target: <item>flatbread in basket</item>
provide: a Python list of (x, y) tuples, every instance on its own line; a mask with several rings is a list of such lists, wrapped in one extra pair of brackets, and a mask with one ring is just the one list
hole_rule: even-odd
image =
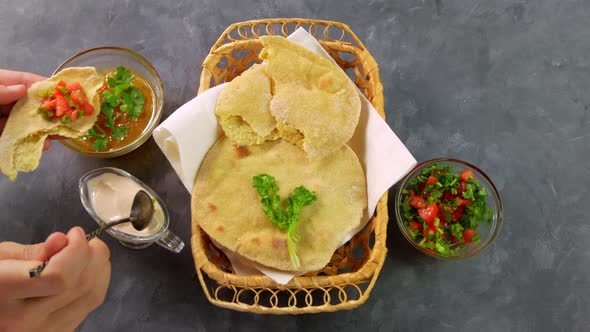
[[(283, 140), (279, 140), (258, 145), (237, 147), (224, 135), (209, 151), (199, 170), (192, 196), (193, 217), (208, 235), (225, 248), (249, 260), (273, 269), (294, 272), (319, 270), (325, 266), (346, 235), (359, 227), (367, 202), (366, 185), (364, 173), (356, 155), (348, 146), (344, 145), (326, 157), (310, 159), (301, 149)], [(296, 250), (301, 266), (294, 266), (288, 251), (286, 233), (271, 222), (262, 209), (259, 195), (252, 186), (252, 177), (262, 173), (267, 173), (275, 177), (279, 186), (279, 195), (286, 198), (295, 187), (303, 185), (317, 194), (317, 201), (302, 210), (297, 227), (300, 239), (296, 244)]]

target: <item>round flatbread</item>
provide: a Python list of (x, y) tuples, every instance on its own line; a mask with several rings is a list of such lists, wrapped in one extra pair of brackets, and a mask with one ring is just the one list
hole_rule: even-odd
[(219, 123), (227, 136), (237, 145), (250, 145), (259, 144), (269, 140), (273, 140), (278, 138), (278, 133), (276, 129), (276, 122), (269, 110), (269, 106), (271, 98), (271, 92), (270, 79), (266, 74), (263, 65), (258, 64), (253, 66), (231, 81), (229, 85), (219, 94), (216, 105), (215, 112)]
[[(100, 99), (98, 90), (103, 84), (103, 77), (97, 73), (94, 67), (71, 67), (63, 70), (46, 80), (34, 83), (27, 92), (15, 105), (10, 114), (3, 132), (0, 138), (0, 170), (14, 182), (19, 171), (28, 172), (37, 168), (40, 160), (45, 139), (50, 135), (58, 135), (73, 138), (82, 136), (93, 126), (100, 112)], [(53, 122), (45, 120), (37, 111), (42, 100), (39, 93), (54, 87), (59, 81), (72, 82), (79, 82), (90, 103), (95, 110), (91, 116), (80, 116), (77, 120), (65, 125), (57, 121)]]
[[(278, 140), (248, 147), (236, 147), (223, 135), (209, 151), (198, 172), (192, 195), (192, 217), (193, 227), (198, 224), (211, 238), (222, 246), (250, 260), (267, 267), (285, 271), (311, 271), (323, 268), (348, 234), (358, 228), (362, 221), (363, 213), (367, 205), (366, 183), (364, 174), (356, 154), (345, 144), (326, 157), (311, 159), (299, 148), (283, 140)], [(263, 211), (259, 195), (252, 185), (252, 177), (264, 173), (275, 177), (282, 202), (286, 200), (296, 187), (303, 185), (317, 195), (317, 200), (302, 210), (296, 230), (301, 239), (296, 243), (296, 252), (300, 262), (299, 268), (295, 267), (288, 253), (286, 232), (278, 228)]]
[(338, 149), (351, 138), (358, 123), (361, 107), (361, 101), (356, 87), (343, 71), (327, 59), (322, 57), (299, 45), (279, 36), (261, 36), (264, 48), (259, 57), (265, 61), (267, 73), (273, 81), (274, 91), (273, 96), (270, 102), (270, 112), (276, 120), (279, 135), (304, 149), (310, 157), (319, 157), (324, 156)]

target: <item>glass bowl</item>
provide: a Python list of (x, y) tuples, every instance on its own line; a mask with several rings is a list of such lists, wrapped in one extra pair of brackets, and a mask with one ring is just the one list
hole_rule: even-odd
[(127, 178), (135, 182), (153, 198), (162, 210), (163, 216), (163, 224), (153, 233), (139, 236), (121, 231), (115, 228), (110, 228), (105, 231), (119, 241), (123, 246), (133, 249), (141, 249), (155, 243), (175, 253), (179, 252), (183, 249), (184, 245), (183, 241), (177, 236), (169, 230), (170, 220), (169, 214), (164, 203), (155, 191), (138, 179), (127, 172), (117, 168), (111, 167), (103, 167), (88, 172), (81, 177), (79, 181), (79, 192), (82, 203), (88, 214), (96, 221), (99, 226), (103, 226), (106, 222), (98, 216), (93, 207), (88, 186), (88, 181), (107, 172)]
[(71, 140), (59, 140), (65, 146), (81, 154), (93, 157), (102, 158), (111, 158), (123, 155), (136, 149), (149, 139), (152, 132), (159, 123), (163, 112), (164, 96), (164, 91), (162, 82), (158, 73), (151, 63), (141, 55), (131, 50), (119, 47), (107, 46), (85, 50), (79, 53), (66, 60), (55, 70), (54, 74), (68, 67), (81, 67), (88, 66), (95, 67), (98, 72), (103, 72), (121, 66), (127, 67), (144, 78), (149, 85), (152, 91), (152, 115), (146, 127), (138, 138), (126, 145), (110, 151), (89, 151), (81, 147)]
[[(437, 258), (451, 260), (463, 259), (477, 255), (489, 248), (496, 239), (499, 234), (503, 221), (503, 211), (502, 202), (496, 188), (490, 178), (481, 170), (475, 166), (467, 162), (451, 158), (439, 158), (426, 161), (416, 165), (414, 169), (402, 179), (398, 185), (395, 195), (395, 214), (398, 225), (402, 234), (410, 243), (415, 248), (425, 254)], [(464, 170), (471, 170), (480, 186), (484, 187), (487, 193), (486, 205), (492, 209), (492, 221), (490, 225), (484, 221), (481, 222), (477, 231), (480, 236), (480, 243), (461, 244), (462, 249), (452, 256), (442, 255), (435, 251), (428, 250), (418, 245), (410, 232), (403, 219), (402, 202), (403, 204), (403, 191), (409, 187), (409, 181), (419, 175), (423, 169), (434, 164), (441, 165), (451, 165), (453, 173), (460, 172)]]

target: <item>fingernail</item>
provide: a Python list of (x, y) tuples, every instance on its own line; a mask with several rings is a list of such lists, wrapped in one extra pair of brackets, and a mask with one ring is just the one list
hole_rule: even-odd
[(26, 86), (22, 84), (16, 84), (18, 85), (14, 85), (6, 86), (7, 92), (14, 93), (18, 93), (22, 91), (24, 89), (26, 89)]
[(84, 235), (84, 232), (81, 227), (77, 226), (69, 230), (68, 234), (67, 234), (68, 236), (73, 235)]
[(85, 232), (84, 231), (81, 227), (78, 226), (74, 228), (77, 233), (82, 237), (86, 236), (85, 235)]

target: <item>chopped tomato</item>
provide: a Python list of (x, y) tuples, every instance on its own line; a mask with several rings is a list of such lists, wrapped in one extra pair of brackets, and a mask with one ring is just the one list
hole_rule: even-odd
[(70, 109), (70, 105), (69, 104), (63, 95), (57, 95), (56, 97), (55, 95), (56, 105), (56, 117), (60, 117), (65, 114)]
[(80, 83), (76, 82), (72, 83), (70, 83), (66, 84), (66, 88), (70, 91), (76, 91), (81, 90), (81, 86)]
[(41, 106), (43, 108), (47, 110), (52, 109), (54, 109), (56, 106), (56, 101), (55, 99), (51, 100), (50, 99), (46, 99), (42, 101)]
[(463, 205), (459, 205), (456, 210), (451, 214), (451, 219), (453, 222), (458, 221), (462, 217), (464, 213), (464, 209), (465, 209)]
[(410, 206), (415, 208), (418, 209), (422, 209), (426, 207), (426, 203), (424, 199), (420, 196), (413, 196), (409, 204), (410, 204)]
[(474, 237), (477, 233), (475, 230), (471, 229), (465, 229), (463, 232), (463, 238), (466, 243), (471, 243), (473, 240), (473, 235)]
[(469, 205), (473, 203), (473, 200), (463, 199), (464, 198), (459, 198), (460, 203), (458, 204), (461, 206), (465, 206)]
[(82, 91), (80, 83), (74, 82), (70, 83), (66, 83), (63, 81), (59, 81), (55, 86), (49, 96), (43, 92), (40, 96), (46, 96), (41, 102), (38, 112), (42, 117), (49, 121), (54, 121), (59, 120), (64, 124), (66, 124), (77, 119), (81, 115), (91, 115), (94, 111), (94, 107), (88, 103), (88, 100)]
[(438, 178), (434, 176), (430, 175), (432, 176), (429, 176), (425, 184), (426, 184), (426, 187), (431, 184), (436, 184), (434, 183), (438, 182)]
[(71, 99), (73, 103), (79, 106), (85, 105), (84, 104), (86, 97), (79, 91), (73, 91), (70, 96)]
[(462, 181), (460, 184), (459, 188), (457, 192), (458, 192), (458, 195), (461, 195), (466, 189), (466, 185), (467, 183)]
[(431, 203), (431, 204), (427, 206), (428, 207), (422, 209), (418, 209), (418, 215), (429, 225), (433, 225), (434, 221), (438, 214), (438, 205), (435, 203)]
[(454, 200), (457, 196), (452, 194), (449, 190), (445, 190), (441, 198), (444, 201), (450, 201)]
[(56, 85), (54, 89), (53, 96), (64, 96), (64, 91), (63, 93), (62, 88), (66, 88), (66, 83), (63, 81), (59, 81)]
[(413, 231), (420, 231), (418, 230), (422, 229), (422, 225), (419, 223), (415, 221), (410, 221), (409, 224), (410, 229)]
[(408, 197), (414, 197), (415, 195), (414, 191), (412, 190), (408, 190)]
[(427, 229), (423, 230), (423, 234), (427, 239), (430, 234), (435, 234), (436, 232), (436, 228), (432, 227), (428, 227)]
[(453, 236), (451, 236), (451, 242), (454, 243), (458, 243), (459, 241), (459, 239), (457, 237)]
[(419, 187), (420, 191), (424, 191), (424, 190), (428, 185), (436, 183), (438, 180), (436, 177), (431, 175), (432, 176), (429, 176), (426, 182), (421, 182), (419, 185)]
[(82, 107), (83, 112), (84, 110), (84, 115), (87, 116), (93, 114), (94, 110), (95, 110), (93, 106), (89, 103), (86, 101)]
[(467, 169), (460, 173), (460, 177), (461, 181), (466, 182), (468, 182), (470, 178), (474, 179), (475, 178), (473, 173), (471, 170)]

